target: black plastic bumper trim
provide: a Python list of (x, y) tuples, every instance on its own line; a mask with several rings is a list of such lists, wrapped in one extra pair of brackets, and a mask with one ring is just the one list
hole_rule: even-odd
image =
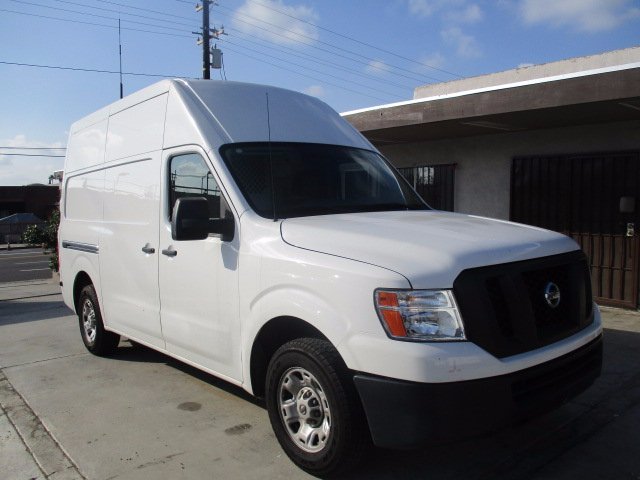
[(358, 373), (354, 375), (354, 381), (363, 405), (374, 443), (380, 447), (405, 449), (426, 445), (454, 441), (490, 433), (551, 410), (573, 398), (588, 388), (600, 376), (602, 361), (602, 336), (588, 344), (554, 360), (510, 374), (474, 380), (448, 383), (416, 383)]

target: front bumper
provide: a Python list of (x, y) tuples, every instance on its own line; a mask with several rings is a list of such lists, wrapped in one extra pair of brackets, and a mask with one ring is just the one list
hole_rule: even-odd
[(474, 380), (446, 383), (417, 383), (363, 374), (355, 374), (354, 380), (364, 408), (374, 443), (378, 446), (389, 448), (408, 448), (457, 440), (490, 433), (522, 420), (544, 413), (571, 399), (588, 388), (600, 376), (602, 361), (602, 335), (588, 344), (563, 356), (539, 365), (505, 375)]

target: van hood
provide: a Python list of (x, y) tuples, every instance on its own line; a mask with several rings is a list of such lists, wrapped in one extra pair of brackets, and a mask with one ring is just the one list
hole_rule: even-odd
[(451, 288), (455, 279), (461, 271), (469, 268), (517, 261), (563, 253), (579, 249), (578, 245), (571, 239), (563, 235), (540, 228), (498, 220), (474, 216), (437, 211), (399, 211), (331, 215), (285, 219), (281, 224), (281, 234), (284, 241), (293, 246), (376, 265), (396, 272), (406, 277), (414, 288)]

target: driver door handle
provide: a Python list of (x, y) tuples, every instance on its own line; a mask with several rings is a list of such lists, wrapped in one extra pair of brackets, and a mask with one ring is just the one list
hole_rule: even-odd
[(170, 247), (169, 249), (164, 249), (162, 250), (162, 254), (165, 255), (169, 257), (174, 257), (176, 256), (178, 252), (177, 251)]
[(152, 247), (147, 244), (143, 247), (142, 248), (142, 252), (146, 253), (147, 254), (154, 254), (155, 252), (155, 248)]

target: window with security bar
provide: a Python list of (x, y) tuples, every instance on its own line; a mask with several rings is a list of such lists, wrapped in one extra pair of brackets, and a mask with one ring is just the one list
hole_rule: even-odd
[(455, 164), (441, 164), (439, 165), (429, 165), (401, 168), (398, 169), (414, 188), (430, 206), (435, 209), (447, 211), (454, 211), (454, 196)]

